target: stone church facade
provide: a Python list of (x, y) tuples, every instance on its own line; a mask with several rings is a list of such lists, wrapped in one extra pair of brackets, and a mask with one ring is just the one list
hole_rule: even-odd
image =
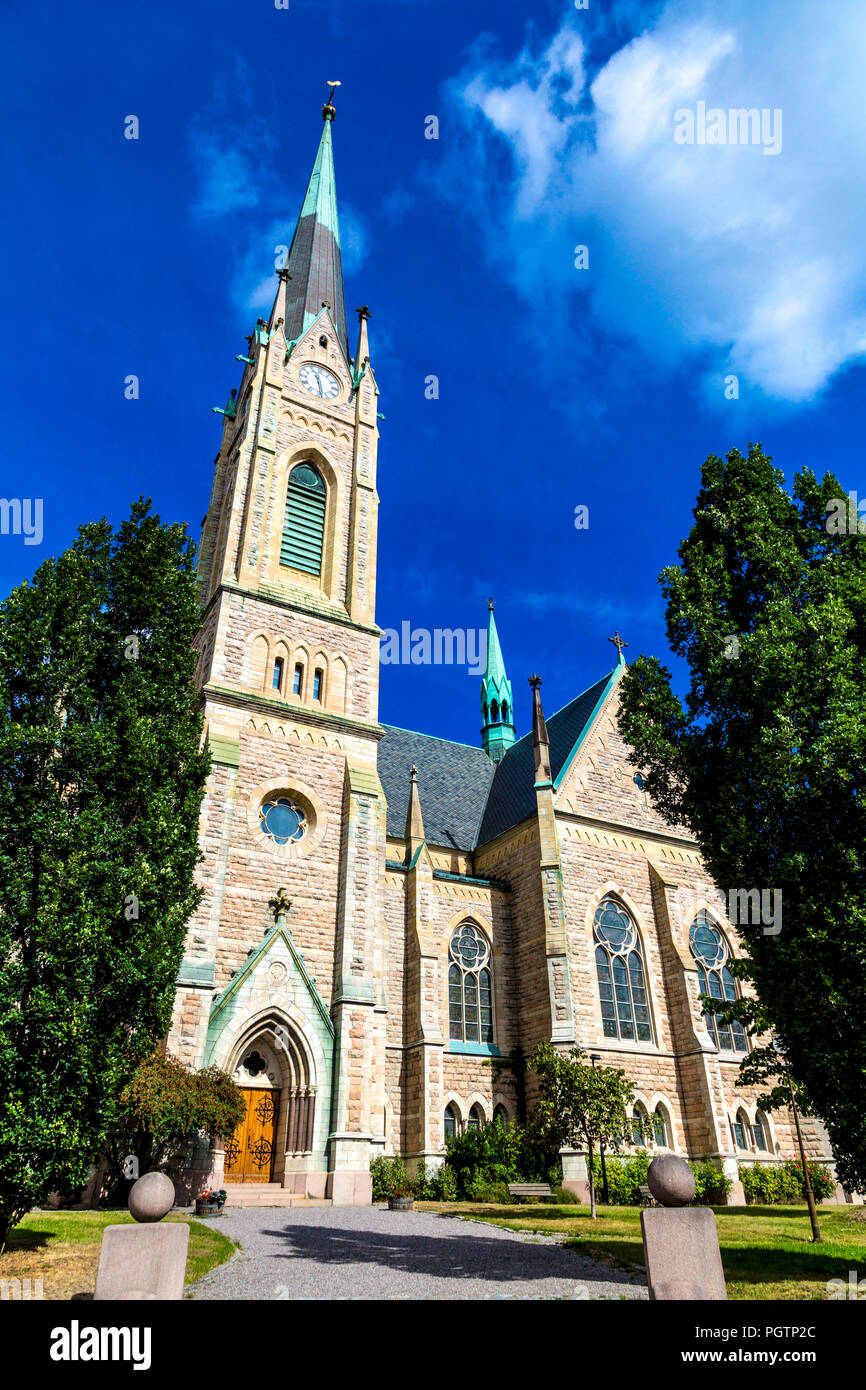
[[(401, 1153), (409, 1165), (442, 1163), (446, 1134), (495, 1117), (520, 1118), (533, 1095), (522, 1061), (542, 1041), (580, 1047), (631, 1076), (659, 1147), (712, 1160), (736, 1180), (738, 1161), (777, 1161), (797, 1154), (791, 1114), (760, 1119), (752, 1092), (734, 1087), (746, 1040), (704, 1018), (698, 994), (731, 988), (725, 965), (736, 939), (693, 840), (654, 813), (615, 725), (623, 656), (595, 684), (545, 721), (540, 680), (532, 680), (532, 731), (516, 738), (514, 704), (491, 607), (482, 704), (482, 745), (476, 748), (378, 723), (380, 632), (375, 621), (379, 390), (369, 354), (367, 308), (360, 309), (350, 356), (331, 142), (335, 109), (329, 101), (315, 165), (270, 316), (249, 337), (240, 386), (227, 403), (197, 567), (202, 615), (197, 673), (213, 765), (201, 811), (201, 904), (190, 924), (168, 1049), (194, 1068), (216, 1064), (233, 1074), (247, 1096), (247, 1119), (222, 1150), (198, 1157), (187, 1181), (225, 1183), (232, 1200), (286, 1200), (371, 1201), (370, 1158)], [(565, 1154), (564, 1178), (577, 1191), (586, 1189), (584, 1156)], [(804, 1121), (808, 1150), (829, 1159), (827, 1141), (814, 1122)]]

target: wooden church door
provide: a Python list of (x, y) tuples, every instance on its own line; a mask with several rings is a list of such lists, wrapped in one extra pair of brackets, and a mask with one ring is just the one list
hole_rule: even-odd
[(246, 1116), (226, 1144), (224, 1176), (226, 1182), (269, 1182), (273, 1180), (279, 1100), (279, 1091), (259, 1087), (255, 1088), (243, 1088), (247, 1106)]

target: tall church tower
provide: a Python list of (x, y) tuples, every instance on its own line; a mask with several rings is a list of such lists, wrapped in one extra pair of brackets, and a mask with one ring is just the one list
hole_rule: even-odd
[(384, 859), (384, 805), (377, 773), (379, 631), (375, 624), (377, 388), (369, 357), (366, 308), (360, 309), (354, 359), (348, 346), (332, 143), (335, 109), (331, 90), (316, 158), (270, 317), (259, 321), (247, 342), (240, 385), (223, 410), (223, 431), (196, 572), (203, 617), (198, 671), (213, 767), (201, 813), (203, 901), (190, 927), (169, 1049), (194, 1066), (216, 1064), (231, 1072), (248, 1096), (248, 1120), (227, 1145), (225, 1183), (277, 1182), (294, 1193), (346, 1202), (369, 1201), (369, 1156), (382, 1134), (384, 1107), (384, 950), (379, 939), (379, 865)]

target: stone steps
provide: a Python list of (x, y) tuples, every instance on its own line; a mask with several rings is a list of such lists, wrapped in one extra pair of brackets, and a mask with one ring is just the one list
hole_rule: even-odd
[(257, 1183), (241, 1184), (226, 1184), (225, 1190), (227, 1194), (226, 1207), (322, 1207), (332, 1205), (331, 1200), (323, 1198), (310, 1198), (303, 1194), (284, 1189), (280, 1183)]

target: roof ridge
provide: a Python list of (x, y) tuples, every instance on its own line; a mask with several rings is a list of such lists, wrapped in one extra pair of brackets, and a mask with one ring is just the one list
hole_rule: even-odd
[(438, 735), (434, 735), (396, 725), (389, 725), (379, 720), (381, 727), (388, 729), (393, 729), (399, 732), (409, 733), (416, 737), (428, 738), (443, 743), (447, 743), (453, 746), (466, 748), (478, 753), (485, 757), (487, 756), (479, 745), (469, 744), (459, 740), (449, 739)]

